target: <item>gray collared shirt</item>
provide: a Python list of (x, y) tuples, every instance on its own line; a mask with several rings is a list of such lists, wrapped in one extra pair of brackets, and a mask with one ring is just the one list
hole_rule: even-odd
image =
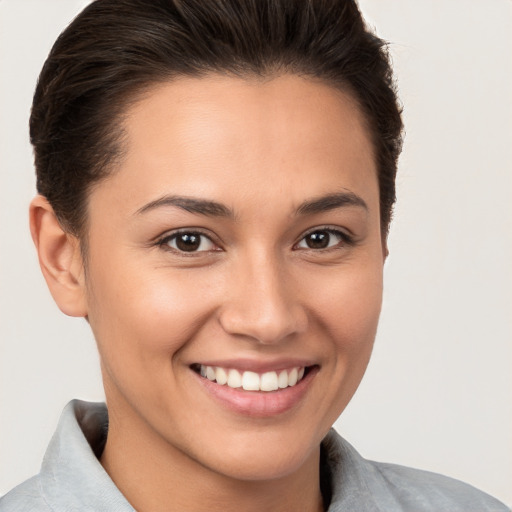
[[(97, 455), (102, 451), (106, 437), (108, 422), (107, 408), (104, 404), (74, 400), (67, 405), (45, 455), (40, 473), (17, 487), (0, 499), (0, 512), (73, 512), (77, 511), (112, 512), (130, 512), (135, 511), (115, 485), (98, 461)], [(363, 459), (351, 446), (332, 429), (323, 442), (321, 471), (323, 492), (331, 501), (327, 512), (509, 512), (509, 508), (490, 496), (462, 482), (432, 473), (390, 464), (379, 463)]]

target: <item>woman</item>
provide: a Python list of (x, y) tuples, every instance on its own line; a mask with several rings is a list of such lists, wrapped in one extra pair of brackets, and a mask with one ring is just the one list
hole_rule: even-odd
[(382, 42), (366, 30), (354, 3), (258, 2), (98, 1), (89, 6), (59, 38), (42, 72), (34, 99), (30, 136), (35, 150), (39, 194), (31, 204), (31, 228), (44, 275), (55, 301), (65, 314), (87, 318), (97, 340), (108, 408), (76, 401), (66, 408), (40, 474), (2, 499), (0, 510), (170, 510), (236, 509), (308, 510), (506, 510), (497, 501), (461, 483), (440, 476), (366, 461), (329, 428), (350, 400), (363, 375), (371, 353), (381, 305), (382, 280), (401, 131), (400, 115)]

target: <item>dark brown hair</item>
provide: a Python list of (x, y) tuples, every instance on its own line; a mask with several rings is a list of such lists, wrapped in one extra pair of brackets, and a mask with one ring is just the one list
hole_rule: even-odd
[(38, 192), (47, 198), (64, 228), (78, 236), (83, 235), (86, 227), (87, 198), (91, 187), (112, 172), (122, 155), (122, 116), (132, 99), (151, 85), (180, 75), (197, 76), (210, 72), (217, 72), (239, 76), (270, 76), (285, 72), (318, 78), (352, 95), (357, 101), (365, 117), (374, 144), (380, 193), (381, 226), (387, 232), (395, 199), (395, 181), (397, 161), (401, 148), (402, 125), (386, 45), (366, 27), (355, 1), (349, 0), (95, 0), (78, 16), (57, 39), (41, 72), (35, 93), (30, 121), (30, 136), (34, 148)]

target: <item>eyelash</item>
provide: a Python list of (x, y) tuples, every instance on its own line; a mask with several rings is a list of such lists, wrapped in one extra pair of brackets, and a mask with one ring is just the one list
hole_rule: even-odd
[(301, 249), (308, 250), (316, 252), (324, 252), (333, 250), (337, 250), (345, 246), (352, 246), (356, 244), (353, 237), (347, 233), (339, 229), (330, 227), (317, 227), (310, 230), (303, 235), (299, 241), (294, 246), (294, 248), (298, 246), (301, 242), (305, 241), (307, 237), (312, 235), (316, 233), (327, 233), (336, 236), (339, 240), (339, 242), (333, 246), (329, 247), (321, 248), (314, 248), (306, 247)]
[[(199, 230), (191, 229), (184, 229), (172, 233), (157, 240), (156, 245), (165, 250), (177, 253), (183, 256), (196, 256), (199, 254), (215, 252), (223, 250), (212, 238), (211, 236)], [(339, 249), (344, 246), (353, 246), (355, 243), (353, 237), (345, 232), (335, 228), (329, 227), (317, 227), (304, 234), (298, 242), (293, 245), (293, 250), (307, 250), (317, 252), (324, 252)], [(199, 246), (204, 243), (204, 239), (208, 240), (216, 249), (205, 250), (197, 251), (199, 250), (186, 251), (169, 245), (172, 241), (176, 241), (180, 235), (188, 235), (200, 237)], [(327, 233), (338, 238), (339, 242), (333, 246), (329, 247), (314, 248), (308, 247), (298, 248), (299, 244), (306, 240), (307, 237), (316, 233)]]
[[(164, 236), (155, 243), (164, 250), (177, 253), (183, 256), (194, 256), (201, 254), (215, 252), (222, 250), (217, 243), (213, 241), (212, 236), (196, 229), (183, 229)], [(191, 251), (181, 250), (178, 248), (172, 247), (169, 245), (172, 241), (176, 241), (180, 235), (188, 235), (200, 237), (199, 248), (203, 244), (205, 239), (214, 246), (217, 247), (214, 249), (198, 251), (197, 250)]]

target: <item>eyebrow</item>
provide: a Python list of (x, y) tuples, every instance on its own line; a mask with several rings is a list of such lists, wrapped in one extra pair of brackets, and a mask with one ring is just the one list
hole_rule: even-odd
[(188, 212), (208, 216), (234, 218), (234, 213), (231, 209), (224, 205), (214, 201), (183, 196), (170, 195), (166, 195), (145, 205), (136, 212), (136, 214), (142, 214), (161, 207), (171, 206), (180, 208)]
[[(137, 215), (145, 213), (159, 208), (168, 206), (177, 207), (191, 213), (214, 217), (221, 217), (234, 219), (235, 215), (232, 209), (221, 203), (210, 200), (173, 195), (165, 195), (145, 205), (135, 212)], [(295, 211), (295, 215), (309, 215), (316, 214), (344, 207), (358, 207), (368, 211), (368, 207), (366, 203), (362, 198), (351, 192), (345, 192), (333, 193), (303, 202)]]
[(358, 207), (368, 211), (368, 207), (365, 201), (359, 196), (349, 191), (345, 192), (342, 192), (330, 194), (306, 201), (299, 206), (296, 211), (296, 215), (308, 215), (320, 213), (343, 207)]

